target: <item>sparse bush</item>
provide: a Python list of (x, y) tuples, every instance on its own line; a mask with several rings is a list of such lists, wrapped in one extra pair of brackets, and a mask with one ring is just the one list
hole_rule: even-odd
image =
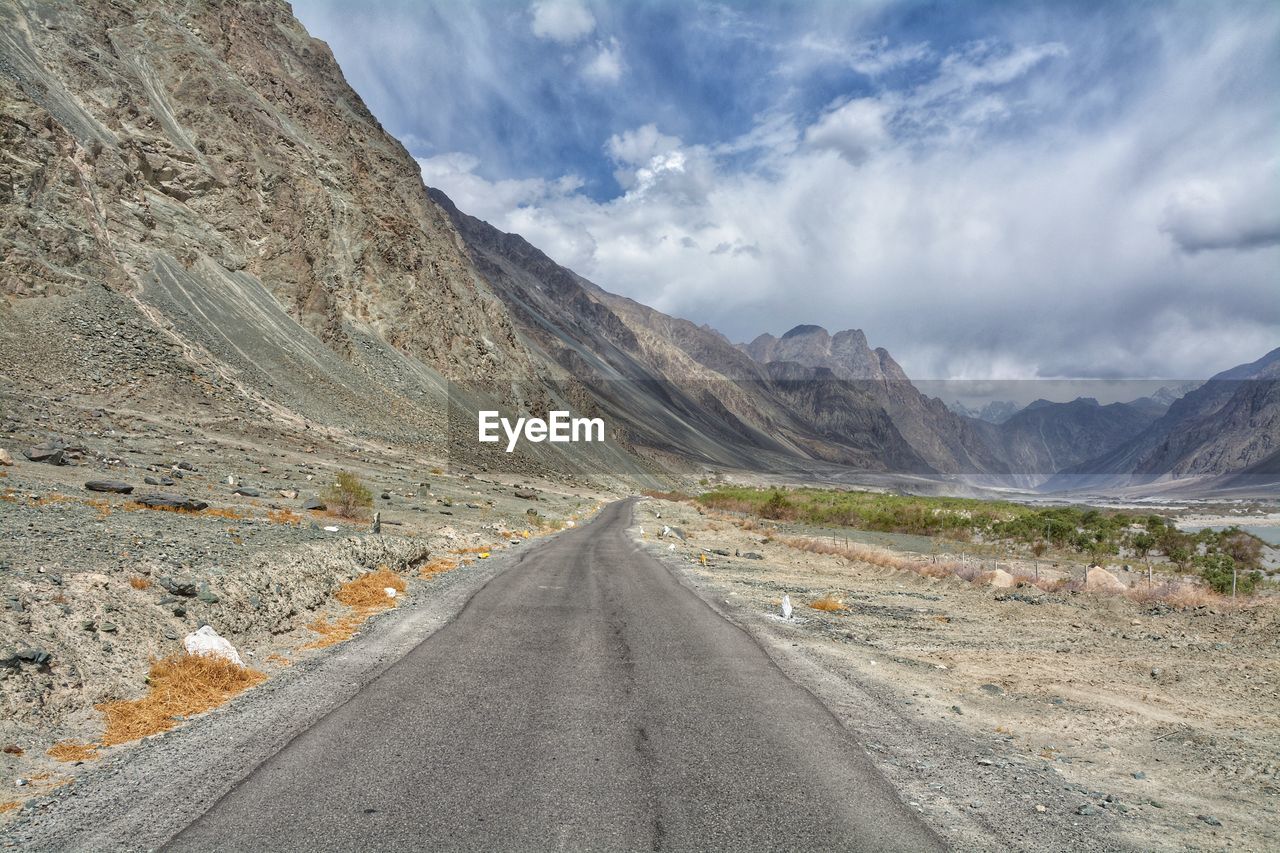
[(809, 606), (813, 609), (826, 612), (842, 612), (848, 609), (841, 599), (831, 595), (827, 595), (811, 602)]
[(136, 590), (144, 590), (150, 587), (150, 582), (148, 578), (141, 576), (135, 576), (130, 578), (129, 582), (131, 587)]
[(344, 470), (338, 472), (335, 483), (324, 492), (323, 499), (329, 510), (340, 517), (352, 519), (363, 518), (373, 503), (372, 494), (355, 475)]
[(789, 508), (789, 505), (785, 495), (779, 490), (774, 490), (770, 495), (761, 508), (760, 513), (765, 519), (779, 519), (783, 518)]
[(1231, 554), (1217, 552), (1194, 557), (1193, 561), (1208, 586), (1219, 594), (1228, 595), (1233, 592), (1233, 575), (1237, 594), (1247, 596), (1252, 595), (1261, 577), (1261, 572), (1249, 571), (1239, 568)]

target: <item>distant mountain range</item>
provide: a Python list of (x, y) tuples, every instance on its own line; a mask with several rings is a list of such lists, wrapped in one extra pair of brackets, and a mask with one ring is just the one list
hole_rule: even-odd
[(1187, 479), (1210, 480), (1214, 486), (1244, 486), (1250, 479), (1265, 483), (1276, 469), (1280, 443), (1280, 347), (1257, 360), (1220, 373), (1171, 403), (1166, 411), (1143, 430), (1109, 450), (1065, 468), (1045, 484), (1045, 489), (1087, 489), (1098, 490)]
[[(40, 351), (44, 371), (9, 375), (12, 386), (43, 397), (67, 388), (112, 405), (179, 409), (229, 423), (248, 418), (278, 428), (334, 429), (356, 439), (447, 453), (456, 464), (521, 466), (639, 482), (716, 468), (954, 492), (975, 484), (1061, 489), (1123, 489), (1140, 482), (1275, 485), (1280, 421), (1276, 386), (1280, 350), (1195, 388), (1122, 404), (990, 402), (974, 413), (920, 392), (886, 350), (871, 348), (863, 332), (804, 325), (737, 346), (717, 332), (603, 290), (527, 243), (457, 209), (442, 192), (423, 187), (419, 166), (351, 91), (326, 45), (308, 37), (285, 2), (228, 5), (82, 3), (62, 8), (53, 27), (33, 4), (0, 4), (0, 119), (8, 129), (0, 223), (6, 253), (0, 289), (11, 311), (0, 312), (0, 363), (21, 364)], [(607, 417), (611, 441), (603, 450), (541, 445), (523, 457), (475, 456), (473, 408), (481, 402), (526, 411), (562, 406)], [(50, 366), (58, 364), (59, 388), (48, 384)]]
[(970, 407), (958, 400), (953, 400), (946, 403), (952, 411), (963, 416), (985, 421), (989, 423), (1000, 424), (1009, 419), (1022, 408), (1016, 402), (1007, 400), (992, 400), (977, 408)]

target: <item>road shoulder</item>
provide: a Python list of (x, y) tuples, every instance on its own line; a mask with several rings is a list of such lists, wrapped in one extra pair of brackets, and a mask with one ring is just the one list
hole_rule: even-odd
[(485, 584), (526, 557), (539, 544), (500, 553), (416, 585), (402, 606), (367, 621), (358, 636), (323, 655), (302, 661), (221, 707), (174, 730), (148, 738), (84, 771), (72, 784), (55, 789), (28, 809), (23, 817), (6, 828), (5, 843), (27, 849), (114, 850), (145, 850), (159, 847), (192, 822), (256, 768), (316, 722), (340, 706), (455, 617)]
[[(861, 746), (874, 764), (912, 810), (953, 847), (968, 850), (1075, 850), (1106, 851), (1134, 849), (1075, 811), (1081, 800), (1053, 767), (1013, 758), (999, 732), (980, 737), (922, 713), (923, 702), (909, 689), (899, 690), (860, 676), (848, 657), (859, 652), (807, 630), (804, 618), (788, 622), (757, 606), (732, 583), (719, 581), (711, 568), (728, 558), (703, 550), (705, 520), (696, 518), (690, 507), (646, 500), (637, 504), (630, 534), (646, 551), (661, 561), (674, 576), (720, 615), (744, 630), (791, 680), (821, 701)], [(679, 525), (689, 541), (656, 535), (667, 525)]]

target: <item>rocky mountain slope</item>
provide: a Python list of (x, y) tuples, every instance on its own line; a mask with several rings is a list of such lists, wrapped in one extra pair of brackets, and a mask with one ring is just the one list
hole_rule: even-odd
[[(282, 0), (172, 4), (16, 0), (0, 7), (0, 228), (0, 295), (0, 374), (24, 399), (55, 389), (101, 405), (180, 414), (215, 423), (252, 423), (305, 436), (307, 430), (447, 453), (476, 466), (606, 471), (631, 482), (667, 469), (735, 468), (815, 477), (865, 471), (914, 477), (984, 476), (1031, 486), (1062, 465), (1093, 458), (1107, 470), (1194, 476), (1257, 464), (1274, 449), (1271, 399), (1263, 389), (1234, 401), (1179, 403), (1135, 438), (1138, 415), (1104, 409), (1048, 424), (1048, 410), (999, 425), (959, 415), (917, 389), (885, 349), (871, 349), (863, 333), (805, 326), (737, 348), (719, 333), (611, 294), (557, 264), (518, 236), (496, 231), (423, 185), (418, 165), (351, 91), (326, 45), (309, 37)], [(474, 410), (482, 404), (532, 413), (563, 407), (607, 417), (608, 446), (568, 454), (547, 444), (523, 454), (474, 456)], [(1227, 417), (1234, 437), (1219, 435), (1209, 415)]]
[(560, 371), (560, 379), (590, 395), (593, 407), (623, 426), (631, 448), (669, 460), (683, 458), (704, 464), (777, 471), (798, 471), (810, 462), (828, 462), (875, 471), (928, 473), (932, 470), (903, 438), (892, 419), (876, 399), (861, 388), (805, 368), (798, 372), (758, 365), (718, 333), (607, 292), (553, 261), (526, 241), (457, 210), (445, 194), (433, 188), (430, 195), (448, 213), (489, 286), (507, 306), (527, 348)]
[(992, 400), (977, 408), (971, 408), (958, 400), (948, 401), (948, 408), (960, 415), (996, 424), (1000, 424), (1007, 420), (1022, 409), (1016, 402), (1008, 400)]
[(1171, 404), (1166, 413), (1137, 435), (1110, 451), (1067, 468), (1045, 485), (1049, 489), (1091, 488), (1115, 488), (1134, 484), (1193, 478), (1202, 480), (1248, 473), (1259, 484), (1276, 483), (1274, 456), (1280, 448), (1280, 347), (1256, 361), (1221, 372)]
[(974, 473), (1009, 474), (1010, 470), (1005, 460), (1000, 458), (987, 425), (955, 414), (940, 400), (921, 394), (885, 348), (871, 349), (862, 330), (847, 330), (831, 335), (820, 325), (799, 325), (778, 338), (765, 333), (740, 349), (762, 364), (795, 364), (828, 370), (834, 378), (858, 387), (873, 397), (887, 411), (906, 440), (934, 470), (943, 473)]
[(309, 37), (284, 2), (166, 4), (13, 2), (0, 7), (0, 135), (7, 156), (0, 160), (0, 289), (13, 310), (4, 313), (0, 352), (20, 382), (32, 353), (107, 402), (205, 407), (219, 413), (251, 411), (300, 423), (318, 422), (406, 441), (443, 432), (440, 401), (448, 375), (530, 376), (534, 369), (504, 310), (472, 269), (446, 217), (428, 198), (414, 160), (384, 130), (346, 83), (327, 46)]
[(1039, 475), (1043, 478), (1109, 451), (1136, 436), (1164, 412), (1158, 404), (1132, 403), (1115, 403), (1103, 406), (1094, 398), (1079, 398), (1067, 403), (1054, 403), (1043, 400), (1034, 401), (1000, 424), (998, 434), (1003, 452), (1014, 470)]

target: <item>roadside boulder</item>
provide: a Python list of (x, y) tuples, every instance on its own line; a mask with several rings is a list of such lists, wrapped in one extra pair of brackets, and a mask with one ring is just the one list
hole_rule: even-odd
[(516, 489), (514, 495), (518, 498), (529, 500), (538, 500), (538, 493), (531, 489)]
[(1101, 567), (1093, 567), (1088, 569), (1086, 576), (1086, 589), (1090, 591), (1111, 592), (1123, 592), (1128, 588), (1116, 575)]
[(326, 505), (322, 500), (317, 497), (311, 497), (304, 501), (301, 508), (304, 510), (315, 511), (323, 511), (326, 509)]
[(134, 487), (130, 484), (120, 481), (102, 480), (86, 481), (84, 488), (89, 491), (106, 493), (129, 494), (133, 491)]
[(7, 450), (0, 449), (0, 466), (8, 467), (12, 466), (16, 463), (13, 458)]
[(996, 588), (1011, 588), (1015, 586), (1017, 582), (1013, 575), (1003, 570), (997, 569), (985, 575), (986, 584), (991, 587)]
[(260, 497), (260, 492), (254, 488), (241, 486), (233, 491), (233, 495), (255, 498)]
[(194, 656), (208, 656), (222, 658), (238, 666), (244, 666), (243, 662), (233, 645), (227, 640), (216, 632), (211, 626), (205, 625), (195, 632), (187, 635), (184, 639), (183, 644), (188, 654)]
[(55, 465), (61, 465), (66, 464), (65, 453), (65, 446), (62, 442), (51, 440), (26, 449), (22, 454), (31, 462)]

